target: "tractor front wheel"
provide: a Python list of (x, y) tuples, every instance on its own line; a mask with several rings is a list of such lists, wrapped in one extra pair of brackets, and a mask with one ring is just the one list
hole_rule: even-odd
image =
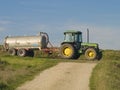
[(86, 59), (91, 60), (93, 60), (97, 58), (97, 53), (95, 49), (93, 48), (89, 48), (85, 51), (85, 55)]
[(62, 58), (69, 59), (73, 59), (75, 54), (75, 47), (74, 49), (73, 45), (69, 44), (63, 44), (60, 49), (60, 54)]

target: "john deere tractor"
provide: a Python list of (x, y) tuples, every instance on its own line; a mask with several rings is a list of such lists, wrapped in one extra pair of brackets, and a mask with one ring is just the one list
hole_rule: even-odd
[(64, 33), (64, 41), (61, 43), (60, 52), (61, 57), (67, 59), (76, 59), (80, 57), (80, 55), (84, 54), (86, 59), (90, 60), (99, 59), (101, 58), (101, 52), (97, 43), (88, 43), (90, 42), (83, 43), (82, 40), (82, 33), (81, 31), (69, 30), (65, 32)]

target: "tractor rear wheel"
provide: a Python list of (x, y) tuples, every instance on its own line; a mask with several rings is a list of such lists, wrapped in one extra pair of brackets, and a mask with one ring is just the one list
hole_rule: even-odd
[(93, 60), (97, 58), (97, 53), (95, 49), (93, 48), (89, 48), (85, 51), (85, 55), (86, 59), (91, 60)]
[(60, 49), (60, 53), (62, 58), (69, 59), (73, 59), (75, 54), (75, 49), (73, 45), (69, 44), (63, 44)]

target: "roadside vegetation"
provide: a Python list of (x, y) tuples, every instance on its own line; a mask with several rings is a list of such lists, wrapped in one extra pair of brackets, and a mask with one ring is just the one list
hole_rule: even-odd
[(101, 61), (100, 59), (100, 61), (94, 69), (90, 80), (90, 87), (91, 89), (89, 90), (120, 90), (120, 51), (109, 50), (105, 50), (104, 52), (103, 50), (103, 57)]
[(36, 58), (28, 57), (24, 57), (10, 56), (6, 54), (8, 53), (1, 51), (0, 52), (0, 90), (15, 90), (16, 88), (17, 87), (26, 81), (33, 79), (35, 75), (39, 74), (39, 72), (40, 72), (57, 64), (59, 61), (51, 59), (45, 58), (47, 59), (43, 58), (39, 58), (35, 57)]

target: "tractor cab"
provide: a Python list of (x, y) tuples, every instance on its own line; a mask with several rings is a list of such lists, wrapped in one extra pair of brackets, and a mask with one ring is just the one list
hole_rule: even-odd
[(78, 31), (71, 30), (64, 32), (64, 42), (69, 43), (81, 43), (82, 41), (82, 32)]

